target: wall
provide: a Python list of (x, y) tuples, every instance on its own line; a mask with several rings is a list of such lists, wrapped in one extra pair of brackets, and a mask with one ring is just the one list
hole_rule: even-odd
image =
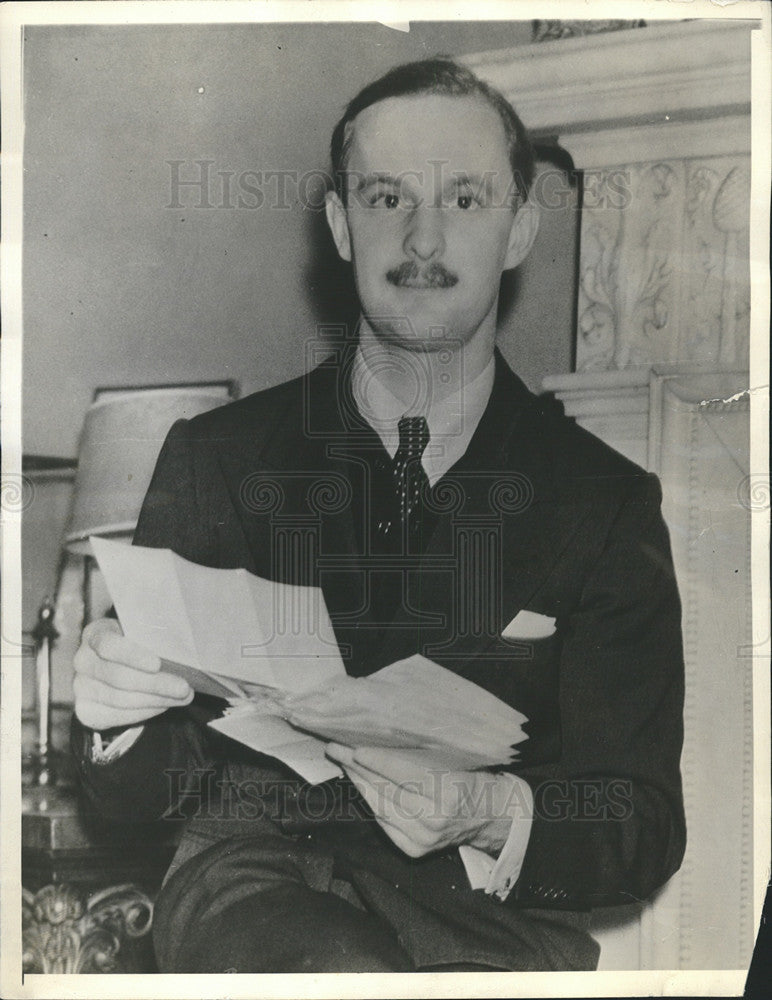
[[(239, 196), (252, 205), (257, 198), (238, 190), (238, 177), (245, 171), (327, 171), (329, 135), (351, 95), (394, 64), (438, 53), (457, 55), (528, 43), (531, 22), (413, 23), (409, 34), (378, 25), (51, 26), (27, 28), (24, 40), (25, 142), (23, 296), (24, 316), (23, 435), (26, 454), (75, 457), (83, 416), (96, 387), (235, 379), (244, 394), (299, 374), (305, 367), (304, 347), (320, 322), (339, 320), (351, 301), (350, 281), (333, 248), (322, 213), (303, 206), (319, 191), (287, 181), (285, 207), (278, 205), (278, 180), (263, 180), (264, 203), (258, 208), (237, 207)], [(543, 219), (537, 244), (525, 265), (505, 278), (500, 314), (501, 349), (528, 384), (538, 390), (544, 374), (570, 371), (576, 197), (558, 177)], [(36, 493), (23, 521), (23, 622), (28, 640), (42, 598), (54, 592), (60, 541), (69, 509), (70, 481), (44, 475), (33, 482)], [(54, 700), (69, 700), (72, 650), (79, 623), (77, 567), (68, 563), (60, 596), (60, 638), (55, 655)], [(210, 160), (208, 194), (187, 186), (172, 190), (172, 161), (180, 161), (179, 180), (197, 178), (201, 161)], [(32, 662), (26, 657), (24, 706), (34, 704)], [(219, 172), (234, 172), (227, 195)]]
[[(339, 266), (320, 213), (303, 206), (319, 192), (288, 183), (285, 207), (276, 206), (278, 181), (263, 179), (264, 204), (258, 208), (238, 208), (238, 178), (246, 170), (308, 172), (328, 169), (328, 137), (347, 100), (365, 83), (398, 62), (441, 52), (456, 54), (517, 45), (530, 40), (530, 22), (412, 24), (409, 34), (378, 25), (215, 25), (30, 27), (25, 35), (24, 451), (33, 454), (74, 456), (83, 415), (95, 387), (234, 378), (246, 394), (304, 371), (304, 345), (318, 322), (338, 318), (349, 291), (348, 274)], [(502, 322), (502, 349), (529, 384), (538, 388), (543, 374), (570, 370), (573, 240), (565, 238), (559, 211), (547, 214), (533, 260), (510, 282)], [(197, 161), (210, 160), (208, 207), (201, 207), (201, 190), (182, 186), (173, 199), (171, 160), (181, 161), (179, 179), (200, 177)], [(218, 172), (233, 171), (230, 200)]]

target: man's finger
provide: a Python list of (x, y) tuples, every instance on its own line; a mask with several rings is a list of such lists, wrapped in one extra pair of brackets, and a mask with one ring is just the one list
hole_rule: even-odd
[[(410, 796), (414, 796), (431, 801), (433, 797), (430, 785), (431, 776), (424, 769), (412, 768), (409, 778), (405, 773), (400, 781), (396, 781), (384, 770), (375, 770), (363, 764), (360, 759), (360, 749), (354, 750), (331, 742), (326, 748), (327, 755), (343, 766), (350, 775), (355, 774), (361, 779), (368, 782), (374, 789), (378, 789), (386, 800), (393, 802), (405, 800)], [(380, 748), (374, 748), (372, 752), (377, 756), (380, 752)]]
[(364, 786), (367, 790), (366, 800), (377, 816), (385, 818), (398, 825), (423, 824), (433, 813), (433, 804), (429, 796), (423, 794), (423, 789), (411, 784), (399, 785), (362, 767), (353, 761), (347, 762), (340, 761), (348, 776), (357, 787)]
[(125, 691), (143, 691), (147, 693), (179, 700), (189, 697), (191, 689), (190, 685), (184, 679), (163, 671), (159, 673), (148, 673), (113, 662), (107, 662), (98, 657), (92, 656), (83, 661), (79, 670), (81, 676), (94, 678), (113, 688)]
[(413, 786), (424, 783), (428, 773), (425, 767), (415, 763), (401, 752), (379, 747), (359, 747), (352, 749), (331, 741), (326, 748), (327, 755), (341, 764), (355, 766), (374, 777), (380, 777), (397, 785), (406, 785)]
[(325, 745), (325, 754), (332, 759), (342, 764), (353, 762), (353, 752), (350, 748), (332, 741)]
[(376, 821), (392, 842), (402, 851), (410, 857), (416, 858), (421, 857), (428, 852), (430, 848), (414, 840), (406, 830), (385, 818), (376, 816)]
[(119, 632), (103, 629), (89, 635), (88, 643), (101, 659), (122, 664), (149, 673), (156, 673), (160, 671), (161, 665), (160, 658), (152, 654), (137, 644), (128, 639)]
[(348, 776), (359, 792), (370, 807), (377, 819), (385, 818), (385, 797), (384, 788), (375, 788), (369, 780), (356, 768), (350, 768), (344, 765)]
[[(421, 857), (435, 846), (425, 838), (425, 829), (411, 811), (396, 803), (393, 798), (395, 794), (400, 798), (403, 790), (394, 785), (390, 786), (381, 782), (378, 786), (374, 786), (355, 769), (345, 768), (350, 779), (372, 810), (377, 822), (395, 845), (410, 857)], [(412, 800), (421, 803), (417, 811), (419, 816), (424, 806), (424, 800)]]
[(121, 689), (113, 687), (96, 678), (79, 675), (73, 679), (73, 689), (77, 698), (100, 703), (113, 708), (132, 710), (136, 709), (152, 711), (177, 707), (187, 704), (194, 694), (189, 688), (189, 695), (181, 698), (171, 698), (152, 692)]
[(353, 759), (355, 763), (369, 771), (401, 786), (408, 786), (415, 790), (420, 787), (422, 794), (431, 796), (430, 781), (430, 775), (425, 766), (417, 764), (408, 756), (397, 750), (375, 747), (357, 747), (353, 752)]

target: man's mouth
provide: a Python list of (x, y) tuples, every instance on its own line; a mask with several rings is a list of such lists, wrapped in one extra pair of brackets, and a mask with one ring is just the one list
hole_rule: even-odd
[(397, 267), (388, 271), (386, 277), (388, 281), (398, 287), (416, 289), (440, 289), (452, 287), (458, 283), (458, 277), (450, 272), (438, 261), (421, 268), (415, 261), (405, 261)]

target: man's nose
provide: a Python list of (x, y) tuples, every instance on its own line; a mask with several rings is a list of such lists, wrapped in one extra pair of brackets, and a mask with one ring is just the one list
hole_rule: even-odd
[(443, 229), (443, 214), (442, 210), (431, 205), (422, 204), (417, 206), (412, 210), (407, 234), (404, 243), (404, 249), (407, 255), (425, 261), (441, 256), (445, 248)]

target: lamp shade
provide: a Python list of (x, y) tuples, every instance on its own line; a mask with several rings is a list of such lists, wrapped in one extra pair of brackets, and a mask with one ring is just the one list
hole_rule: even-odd
[(105, 391), (87, 410), (81, 439), (71, 517), (65, 543), (69, 551), (80, 554), (91, 554), (87, 538), (91, 535), (130, 539), (163, 442), (172, 424), (179, 418), (188, 418), (223, 404), (230, 396), (228, 384)]

